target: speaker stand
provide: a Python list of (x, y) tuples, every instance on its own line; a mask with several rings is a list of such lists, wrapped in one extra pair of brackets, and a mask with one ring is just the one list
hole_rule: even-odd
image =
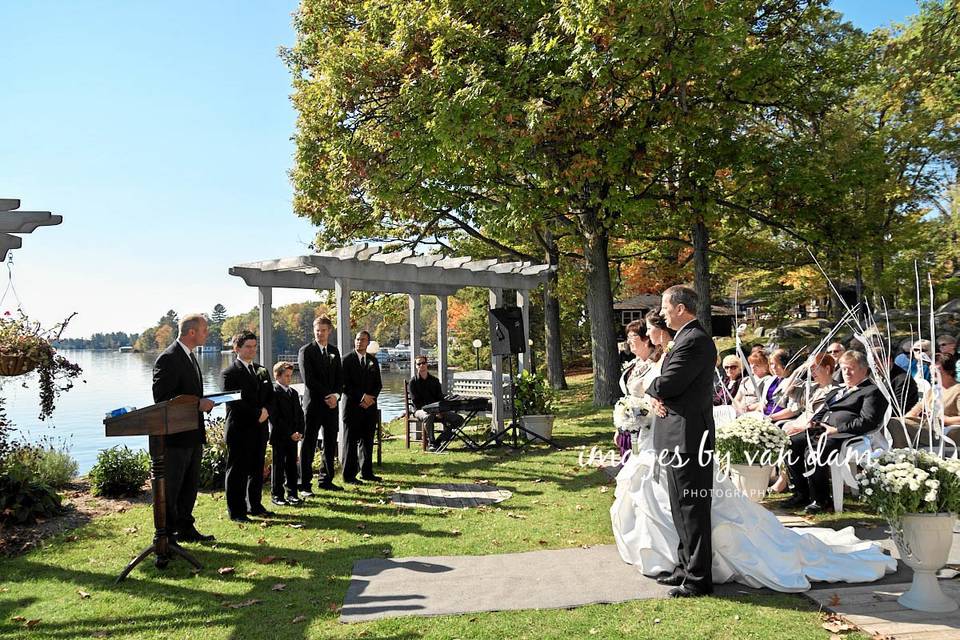
[[(510, 394), (511, 422), (504, 430), (493, 434), (478, 447), (481, 450), (505, 444), (516, 450), (523, 449), (538, 439), (543, 442), (558, 450), (562, 448), (552, 440), (527, 429), (516, 422), (516, 409), (514, 401), (515, 375), (514, 377), (513, 354), (507, 356), (509, 363)], [(500, 381), (491, 380), (491, 384), (495, 384)]]

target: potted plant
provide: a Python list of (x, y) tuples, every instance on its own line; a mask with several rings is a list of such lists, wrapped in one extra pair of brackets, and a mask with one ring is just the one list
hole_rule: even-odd
[(554, 393), (543, 377), (525, 370), (516, 379), (514, 398), (514, 416), (521, 416), (523, 427), (528, 430), (544, 438), (551, 437), (555, 417), (552, 413), (552, 405), (554, 398)]
[(60, 393), (73, 387), (73, 379), (82, 373), (81, 367), (58, 354), (52, 345), (61, 335), (73, 315), (51, 329), (42, 329), (39, 323), (32, 321), (20, 311), (19, 317), (14, 317), (8, 310), (0, 319), (0, 376), (20, 376), (36, 370), (39, 378), (40, 400), (40, 419), (44, 420), (52, 414), (55, 408), (55, 402)]
[(754, 414), (745, 414), (732, 421), (717, 428), (715, 450), (718, 460), (728, 469), (732, 481), (737, 488), (755, 502), (761, 502), (764, 498), (774, 464), (790, 441), (787, 435), (768, 419)]
[(953, 539), (953, 529), (960, 503), (960, 460), (942, 458), (932, 453), (907, 449), (894, 449), (884, 453), (867, 465), (862, 473), (857, 476), (861, 499), (886, 518), (889, 523), (902, 560), (914, 570), (911, 589), (899, 597), (898, 602), (905, 607), (926, 612), (950, 612), (958, 609), (958, 602), (942, 593), (935, 573), (946, 564)]

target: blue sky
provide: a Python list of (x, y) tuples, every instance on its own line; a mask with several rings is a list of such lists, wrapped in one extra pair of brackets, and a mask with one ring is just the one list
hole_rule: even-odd
[[(289, 100), (289, 76), (276, 51), (294, 40), (291, 20), (297, 1), (113, 2), (32, 0), (0, 3), (0, 24), (5, 25), (0, 47), (0, 198), (20, 198), (24, 210), (49, 210), (64, 216), (62, 226), (39, 229), (24, 237), (22, 249), (14, 251), (14, 282), (25, 312), (49, 325), (77, 310), (68, 336), (86, 336), (95, 331), (138, 331), (153, 324), (168, 308), (183, 313), (208, 310), (222, 302), (232, 314), (256, 305), (257, 293), (226, 273), (229, 266), (243, 262), (304, 254), (314, 234), (311, 225), (292, 214), (288, 170), (292, 163), (295, 115)], [(834, 7), (863, 29), (899, 22), (917, 10), (915, 0), (836, 0)], [(276, 291), (274, 304), (309, 299), (310, 292)], [(9, 297), (0, 304), (0, 312), (15, 307)], [(0, 270), (0, 292), (7, 284)]]

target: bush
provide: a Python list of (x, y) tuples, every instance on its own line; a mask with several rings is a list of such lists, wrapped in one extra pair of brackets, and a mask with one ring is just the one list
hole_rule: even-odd
[(548, 385), (544, 377), (526, 370), (516, 378), (514, 405), (517, 416), (540, 415), (552, 415), (552, 404), (556, 393)]
[(38, 517), (48, 517), (56, 515), (61, 512), (61, 499), (54, 489), (47, 485), (30, 478), (28, 473), (21, 469), (13, 469), (0, 474), (0, 522), (19, 524), (34, 523)]
[(200, 470), (199, 487), (207, 490), (224, 488), (224, 484), (226, 465), (226, 448), (224, 432), (225, 426), (225, 420), (222, 416), (217, 418), (207, 419), (205, 428), (207, 443), (203, 450)]
[(143, 451), (133, 452), (127, 445), (123, 445), (100, 451), (96, 463), (89, 473), (93, 494), (111, 497), (130, 496), (139, 494), (150, 473), (150, 459), (148, 454)]
[(60, 488), (66, 485), (77, 475), (78, 465), (67, 452), (66, 446), (58, 447), (50, 443), (38, 444), (17, 443), (12, 447), (6, 459), (4, 468), (8, 470), (16, 470), (27, 478), (55, 488)]

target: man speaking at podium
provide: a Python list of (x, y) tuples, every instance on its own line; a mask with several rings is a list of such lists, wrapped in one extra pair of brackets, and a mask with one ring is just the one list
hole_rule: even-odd
[[(202, 534), (195, 528), (193, 512), (198, 490), (200, 466), (203, 446), (206, 442), (203, 415), (197, 412), (197, 429), (166, 436), (166, 506), (168, 522), (177, 542), (213, 541), (215, 536)], [(214, 405), (211, 400), (203, 398), (203, 381), (199, 365), (193, 351), (196, 347), (205, 343), (208, 333), (208, 322), (202, 314), (192, 314), (183, 318), (179, 325), (179, 337), (157, 358), (153, 372), (152, 392), (155, 404), (182, 395), (191, 395), (201, 397), (199, 404), (200, 411), (209, 413)]]

